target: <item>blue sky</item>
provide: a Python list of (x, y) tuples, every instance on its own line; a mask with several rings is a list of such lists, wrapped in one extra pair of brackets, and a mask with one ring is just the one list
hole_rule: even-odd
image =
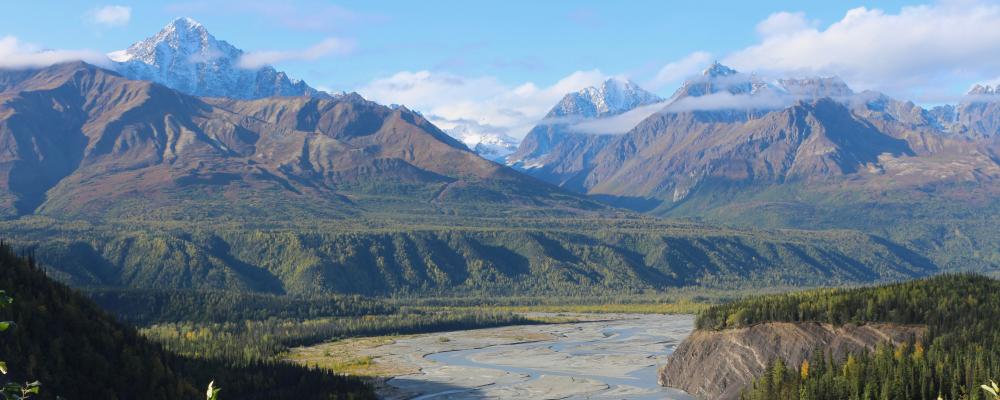
[[(830, 22), (840, 19), (845, 11), (862, 3), (773, 1), (752, 2), (586, 1), (525, 1), (521, 2), (439, 1), (370, 1), (348, 2), (305, 1), (246, 7), (253, 1), (153, 2), (109, 2), (21, 1), (4, 3), (0, 19), (0, 35), (9, 35), (45, 47), (109, 51), (123, 48), (155, 32), (174, 17), (189, 16), (203, 23), (217, 38), (224, 39), (245, 50), (288, 50), (304, 48), (331, 36), (355, 39), (358, 48), (352, 56), (305, 62), (289, 62), (277, 66), (316, 85), (339, 89), (355, 88), (375, 78), (406, 70), (444, 71), (466, 75), (490, 74), (508, 82), (552, 83), (574, 71), (598, 69), (613, 74), (647, 76), (666, 63), (698, 50), (721, 54), (750, 45), (756, 40), (755, 25), (772, 13), (782, 11), (804, 11), (810, 18)], [(119, 26), (104, 26), (93, 22), (88, 14), (111, 3), (131, 7), (131, 20)], [(902, 2), (876, 2), (875, 6), (896, 12)]]
[(248, 51), (302, 51), (330, 39), (352, 44), (350, 51), (276, 62), (276, 67), (319, 88), (356, 91), (381, 102), (404, 103), (436, 118), (443, 126), (473, 119), (485, 129), (495, 128), (517, 136), (564, 93), (612, 76), (625, 76), (666, 97), (683, 79), (717, 58), (742, 70), (769, 75), (839, 75), (857, 89), (874, 89), (929, 105), (953, 100), (972, 84), (1000, 78), (1000, 56), (978, 54), (1000, 51), (1000, 12), (996, 2), (956, 0), (924, 3), (916, 2), (680, 1), (361, 1), (353, 2), (301, 1), (214, 0), (197, 2), (109, 2), (55, 1), (5, 2), (0, 17), (0, 38), (15, 40), (20, 48), (107, 51), (121, 49), (154, 33), (175, 17), (189, 16), (203, 23), (215, 36)]

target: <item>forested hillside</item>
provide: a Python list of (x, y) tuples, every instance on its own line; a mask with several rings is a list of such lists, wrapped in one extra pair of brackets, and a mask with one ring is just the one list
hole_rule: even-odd
[(921, 277), (939, 271), (933, 263), (909, 250), (873, 236), (847, 231), (826, 232), (731, 230), (707, 226), (640, 219), (518, 220), (491, 221), (441, 217), (438, 223), (389, 222), (371, 227), (353, 226), (366, 220), (347, 221), (345, 226), (331, 222), (263, 226), (218, 224), (208, 227), (179, 222), (157, 224), (125, 221), (104, 227), (47, 220), (0, 223), (0, 229), (16, 234), (18, 246), (37, 249), (40, 260), (55, 278), (79, 287), (124, 287), (154, 289), (224, 289), (237, 291), (313, 295), (340, 293), (371, 295), (415, 294), (450, 295), (598, 295), (610, 293), (641, 293), (687, 286), (729, 288), (860, 283)]
[(784, 360), (774, 360), (769, 370), (742, 396), (748, 399), (936, 399), (940, 396), (946, 399), (984, 399), (986, 394), (978, 386), (1000, 376), (1000, 295), (1000, 281), (976, 275), (946, 275), (922, 280), (876, 287), (853, 289), (830, 289), (760, 297), (712, 307), (700, 313), (696, 323), (700, 329), (730, 329), (768, 322), (822, 322), (836, 325), (878, 322), (927, 325), (928, 331), (925, 337), (895, 347), (887, 345), (880, 346), (873, 353), (852, 355), (846, 359), (831, 359), (819, 349), (801, 365), (786, 365)]
[(50, 281), (32, 260), (18, 257), (8, 244), (0, 244), (0, 287), (14, 299), (12, 304), (1, 312), (0, 319), (13, 321), (15, 325), (0, 337), (0, 359), (5, 360), (10, 373), (3, 378), (9, 381), (41, 381), (41, 399), (53, 399), (59, 396), (72, 399), (202, 399), (205, 386), (213, 380), (223, 388), (222, 399), (291, 399), (372, 398), (370, 388), (360, 381), (288, 364), (271, 362), (234, 365), (218, 360), (193, 359), (172, 354), (141, 336), (132, 328), (120, 323), (83, 296), (61, 284)]
[[(422, 302), (415, 299), (377, 299), (351, 295), (290, 296), (215, 290), (187, 290), (95, 289), (85, 293), (100, 305), (120, 318), (138, 326), (142, 335), (162, 345), (171, 352), (200, 359), (209, 359), (243, 367), (279, 362), (290, 348), (360, 336), (409, 334), (539, 323), (542, 319), (532, 319), (499, 307), (489, 307), (479, 301), (476, 308), (450, 307), (441, 305), (415, 306)], [(454, 302), (476, 301), (465, 297)]]
[(994, 228), (1000, 223), (1000, 202), (990, 189), (971, 184), (937, 186), (916, 192), (885, 191), (879, 190), (845, 191), (841, 185), (831, 184), (823, 188), (811, 188), (795, 183), (786, 183), (780, 187), (758, 188), (747, 187), (723, 188), (707, 184), (703, 189), (691, 192), (697, 200), (685, 202), (661, 214), (668, 217), (696, 218), (707, 223), (718, 223), (730, 226), (783, 227), (810, 229), (853, 229), (883, 237), (924, 255), (945, 270), (997, 271), (1000, 264), (1000, 231)]

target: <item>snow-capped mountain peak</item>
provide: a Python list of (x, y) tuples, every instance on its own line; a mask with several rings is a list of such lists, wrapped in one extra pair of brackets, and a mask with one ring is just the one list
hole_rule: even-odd
[(757, 77), (740, 73), (736, 70), (716, 62), (705, 69), (700, 76), (687, 80), (671, 97), (676, 100), (686, 97), (694, 97), (726, 92), (736, 95), (743, 94), (749, 94), (771, 89), (767, 83), (760, 81)]
[(702, 75), (706, 77), (720, 77), (734, 75), (738, 73), (737, 71), (727, 66), (723, 65), (717, 61), (715, 62), (704, 70), (703, 69)]
[(641, 106), (661, 102), (661, 98), (643, 89), (631, 81), (619, 78), (612, 78), (605, 81), (598, 87), (588, 87), (574, 93), (567, 94), (549, 113), (547, 118), (556, 117), (576, 116), (588, 118), (602, 117), (616, 115), (626, 112)]
[(540, 168), (546, 165), (546, 156), (566, 140), (574, 141), (593, 134), (579, 130), (578, 124), (601, 119), (610, 119), (641, 107), (663, 102), (662, 98), (643, 89), (633, 82), (620, 78), (612, 78), (605, 81), (599, 86), (589, 87), (566, 95), (549, 112), (543, 120), (530, 131), (521, 143), (516, 152), (506, 159), (508, 165), (522, 169)]
[(216, 39), (202, 24), (190, 18), (184, 17), (175, 19), (154, 35), (130, 46), (126, 49), (109, 53), (109, 57), (115, 62), (117, 71), (130, 79), (151, 80), (189, 94), (212, 97), (255, 98), (274, 96), (326, 96), (322, 93), (300, 81), (290, 79), (285, 73), (277, 71), (270, 66), (253, 69), (241, 68), (240, 61), (245, 52), (225, 41)]
[(114, 52), (109, 55), (115, 62), (127, 62), (133, 60), (137, 60), (149, 65), (182, 63), (189, 61), (209, 61), (216, 58), (225, 58), (236, 61), (244, 52), (224, 41), (219, 41), (200, 23), (188, 17), (176, 18), (155, 35), (132, 45), (126, 50)]
[(646, 91), (634, 83), (628, 80), (617, 78), (611, 78), (602, 83), (601, 88), (591, 87), (581, 90), (579, 93), (587, 98), (590, 102), (594, 104), (599, 115), (614, 115), (629, 111), (639, 106), (662, 101), (658, 96)]
[(783, 96), (790, 98), (819, 98), (823, 97), (842, 98), (854, 95), (854, 93), (843, 80), (837, 77), (821, 77), (793, 78), (773, 80), (766, 80), (754, 74), (746, 74), (716, 62), (703, 71), (701, 75), (688, 80), (671, 96), (675, 101), (687, 97), (695, 97), (715, 94), (746, 95), (754, 96), (758, 95)]

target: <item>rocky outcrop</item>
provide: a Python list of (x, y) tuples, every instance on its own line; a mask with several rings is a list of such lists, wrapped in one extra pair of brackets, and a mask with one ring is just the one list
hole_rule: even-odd
[(737, 399), (741, 390), (762, 373), (770, 362), (779, 357), (789, 365), (798, 366), (817, 348), (824, 349), (837, 358), (844, 358), (850, 353), (857, 353), (886, 342), (898, 343), (923, 335), (926, 328), (919, 326), (904, 326), (889, 324), (877, 324), (833, 326), (829, 324), (811, 323), (789, 323), (777, 322), (756, 325), (746, 328), (717, 331), (711, 330), (696, 330), (677, 348), (667, 365), (659, 371), (659, 385), (681, 389), (701, 399)]

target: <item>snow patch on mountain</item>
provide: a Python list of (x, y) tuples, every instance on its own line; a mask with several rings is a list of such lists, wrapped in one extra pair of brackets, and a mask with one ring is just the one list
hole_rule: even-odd
[(516, 151), (519, 142), (515, 139), (501, 132), (489, 129), (490, 127), (472, 123), (459, 124), (452, 128), (444, 130), (445, 132), (459, 140), (469, 148), (484, 158), (497, 162), (503, 163), (507, 156)]

